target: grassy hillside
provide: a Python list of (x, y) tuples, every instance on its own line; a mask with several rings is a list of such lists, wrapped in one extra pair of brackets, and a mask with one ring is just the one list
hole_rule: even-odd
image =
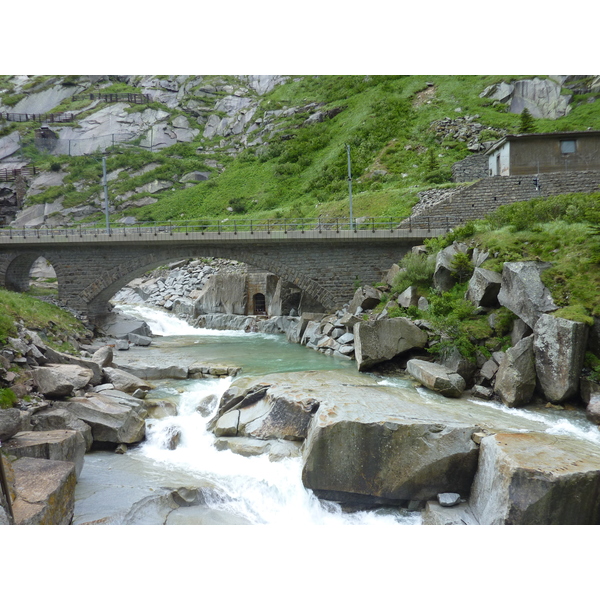
[[(457, 185), (451, 182), (451, 164), (471, 154), (465, 141), (436, 137), (436, 121), (468, 116), (484, 127), (479, 140), (488, 142), (518, 131), (521, 116), (509, 113), (503, 104), (479, 96), (492, 83), (517, 80), (523, 76), (309, 76), (290, 79), (261, 98), (253, 120), (266, 122), (276, 111), (280, 111), (268, 133), (259, 127), (246, 136), (251, 147), (243, 149), (233, 147), (240, 142), (228, 137), (202, 138), (202, 131), (192, 143), (180, 143), (154, 153), (137, 148), (115, 148), (107, 157), (108, 170), (124, 169), (109, 186), (111, 202), (123, 214), (146, 220), (210, 218), (278, 218), (290, 216), (311, 217), (323, 216), (348, 217), (347, 143), (351, 150), (355, 215), (403, 219), (417, 200), (417, 192), (434, 187)], [(101, 167), (99, 157), (57, 157), (38, 153), (31, 144), (25, 151), (39, 168), (66, 171), (64, 186), (56, 186), (31, 198), (30, 202), (49, 202), (61, 196), (65, 208), (82, 205), (101, 198)], [(535, 119), (536, 131), (600, 129), (600, 104), (588, 95), (573, 96), (571, 114), (556, 120)], [(171, 189), (151, 194), (143, 191), (127, 198), (129, 202), (151, 195), (159, 201), (149, 206), (124, 208), (116, 198), (156, 179), (171, 182)], [(209, 77), (186, 94), (195, 102), (210, 107), (223, 92), (203, 92), (211, 84), (236, 84), (233, 77)], [(212, 173), (209, 180), (187, 188), (179, 179), (195, 169)], [(18, 130), (23, 140), (32, 139), (36, 123), (7, 123), (4, 132)], [(3, 105), (16, 104), (23, 94), (12, 95), (6, 76), (0, 78)], [(115, 81), (101, 90), (111, 92), (140, 92), (140, 87)], [(86, 100), (65, 100), (55, 111), (86, 110)], [(156, 102), (149, 106), (171, 113), (172, 117), (189, 114), (181, 106), (174, 109)], [(40, 77), (28, 84), (31, 91), (52, 81)], [(154, 170), (138, 175), (143, 166), (158, 163)], [(322, 113), (322, 121), (309, 119), (317, 110)], [(133, 105), (127, 111), (137, 111), (148, 106)]]

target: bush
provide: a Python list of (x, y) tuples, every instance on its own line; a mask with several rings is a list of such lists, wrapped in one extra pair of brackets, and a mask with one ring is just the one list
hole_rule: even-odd
[(421, 289), (430, 287), (432, 283), (435, 266), (435, 262), (432, 256), (421, 254), (417, 254), (409, 253), (404, 256), (399, 263), (401, 270), (394, 279), (392, 290), (393, 293), (401, 293), (409, 287), (414, 285)]
[(13, 390), (6, 388), (2, 388), (4, 389), (0, 389), (0, 409), (5, 409), (12, 408), (17, 400), (16, 395)]

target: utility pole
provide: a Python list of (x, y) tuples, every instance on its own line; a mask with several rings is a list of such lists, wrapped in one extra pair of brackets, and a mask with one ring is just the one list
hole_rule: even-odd
[(108, 235), (110, 235), (109, 207), (108, 198), (107, 180), (106, 169), (106, 157), (104, 156), (102, 157), (103, 177), (103, 183), (104, 193), (105, 207), (106, 227)]
[(348, 166), (348, 174), (349, 196), (349, 202), (350, 224), (350, 229), (353, 230), (354, 228), (353, 216), (352, 195), (352, 184), (351, 165), (350, 150), (350, 146), (346, 143)]

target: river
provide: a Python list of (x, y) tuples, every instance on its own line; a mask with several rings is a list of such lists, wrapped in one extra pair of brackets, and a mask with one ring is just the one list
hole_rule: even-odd
[[(243, 457), (228, 450), (217, 451), (213, 444), (214, 436), (206, 431), (206, 424), (213, 414), (203, 417), (197, 410), (199, 403), (210, 395), (220, 396), (231, 384), (232, 377), (220, 379), (154, 381), (157, 387), (148, 394), (147, 399), (168, 400), (177, 405), (177, 415), (147, 420), (147, 439), (123, 455), (99, 451), (86, 455), (84, 467), (77, 485), (74, 524), (97, 521), (120, 524), (268, 524), (277, 525), (322, 524), (417, 525), (421, 523), (421, 513), (389, 508), (347, 513), (336, 503), (320, 501), (301, 482), (301, 458), (291, 458), (272, 463), (266, 456)], [(197, 329), (165, 312), (142, 306), (121, 306), (124, 312), (146, 321), (156, 336), (149, 348), (134, 347), (117, 355), (114, 361), (173, 364), (196, 362), (235, 365), (243, 368), (242, 375), (260, 375), (278, 372), (349, 369), (356, 373), (355, 362), (324, 355), (296, 344), (289, 344), (283, 335)], [(482, 422), (506, 425), (514, 430), (535, 430), (577, 437), (600, 444), (600, 431), (586, 419), (582, 411), (555, 411), (536, 408), (510, 409), (495, 402), (451, 400), (419, 387), (417, 391), (424, 401), (454, 406), (459, 402)], [(192, 490), (203, 489), (200, 505), (175, 507), (165, 499), (171, 491), (181, 488), (193, 496)], [(401, 377), (376, 378), (377, 383), (391, 388), (412, 386), (410, 381)], [(176, 450), (168, 450), (167, 441), (173, 429), (182, 433)], [(363, 374), (372, 384), (374, 376)]]

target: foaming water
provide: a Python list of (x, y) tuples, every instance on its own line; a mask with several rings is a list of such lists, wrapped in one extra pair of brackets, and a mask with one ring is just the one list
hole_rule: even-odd
[(584, 416), (574, 415), (568, 419), (562, 416), (560, 412), (555, 412), (547, 411), (543, 415), (533, 409), (515, 408), (510, 408), (495, 402), (488, 402), (472, 399), (468, 400), (472, 403), (494, 409), (507, 414), (520, 416), (533, 422), (539, 423), (546, 426), (545, 432), (551, 434), (564, 435), (586, 440), (595, 443), (600, 444), (600, 431), (597, 426), (586, 420)]
[(118, 306), (122, 311), (127, 314), (145, 321), (150, 328), (153, 334), (164, 336), (193, 336), (230, 337), (244, 337), (249, 335), (253, 335), (272, 339), (278, 337), (274, 335), (256, 333), (252, 334), (237, 330), (215, 330), (195, 327), (184, 321), (166, 312), (155, 308), (142, 305), (128, 305), (124, 304)]
[[(179, 471), (195, 477), (213, 492), (206, 496), (207, 505), (253, 524), (298, 525), (356, 524), (377, 525), (415, 525), (421, 522), (420, 514), (397, 510), (363, 511), (347, 514), (335, 503), (321, 501), (302, 485), (301, 477), (302, 463), (300, 458), (288, 458), (272, 463), (266, 455), (244, 457), (227, 450), (218, 451), (214, 446), (214, 436), (206, 430), (206, 425), (217, 409), (216, 400), (210, 415), (203, 417), (197, 409), (204, 399), (210, 396), (216, 399), (229, 387), (230, 378), (208, 382), (199, 380), (179, 395), (178, 415), (161, 419), (148, 420), (149, 429), (146, 442), (135, 452), (139, 459), (152, 461), (173, 472)], [(176, 450), (168, 450), (168, 441), (175, 431), (180, 437)]]
[[(147, 397), (157, 399), (166, 398), (177, 403), (177, 415), (158, 419), (147, 419), (147, 440), (127, 454), (144, 465), (159, 466), (166, 476), (161, 485), (177, 487), (183, 480), (187, 486), (202, 488), (206, 506), (249, 524), (302, 525), (417, 525), (421, 523), (420, 513), (389, 508), (345, 513), (337, 503), (322, 501), (302, 485), (302, 458), (286, 458), (272, 463), (266, 455), (245, 457), (226, 450), (217, 450), (214, 445), (215, 437), (207, 429), (207, 424), (218, 409), (218, 400), (231, 384), (231, 378), (161, 382)], [(146, 351), (149, 356), (158, 351), (164, 359), (176, 357), (196, 358), (205, 356), (243, 366), (243, 376), (284, 371), (350, 368), (349, 362), (325, 356), (297, 345), (290, 345), (282, 335), (213, 330), (196, 328), (164, 311), (139, 305), (119, 305), (123, 312), (147, 322), (153, 334), (160, 335)], [(168, 449), (173, 436), (179, 437), (176, 449)]]

